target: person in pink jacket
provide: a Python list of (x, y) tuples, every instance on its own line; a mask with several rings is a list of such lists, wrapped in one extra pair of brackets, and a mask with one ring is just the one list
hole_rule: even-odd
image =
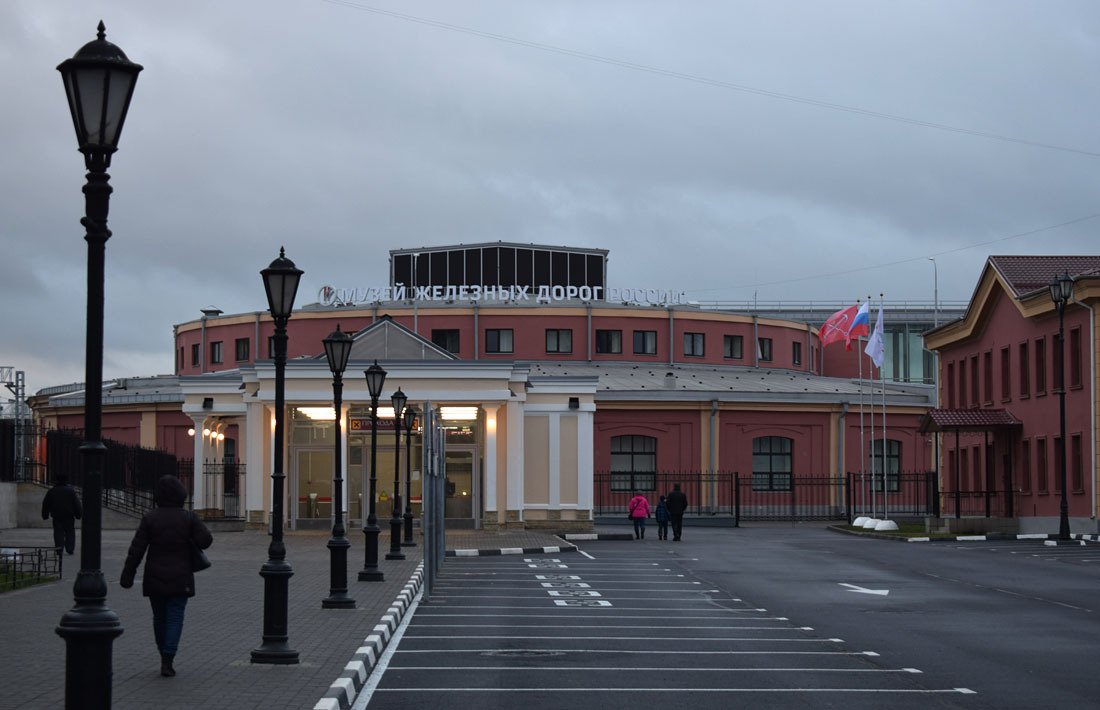
[(628, 510), (634, 526), (635, 538), (640, 539), (644, 538), (646, 520), (650, 512), (650, 507), (648, 501), (642, 493), (638, 492), (629, 502)]

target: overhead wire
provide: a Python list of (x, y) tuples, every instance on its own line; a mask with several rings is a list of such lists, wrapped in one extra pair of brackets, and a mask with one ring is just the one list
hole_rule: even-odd
[(815, 107), (901, 123), (919, 127), (1040, 148), (1100, 158), (1100, 152), (961, 127), (848, 105), (779, 92), (698, 75), (566, 48), (554, 45), (481, 30), (345, 0), (321, 0), (327, 3), (414, 23), (593, 62), (666, 77)]

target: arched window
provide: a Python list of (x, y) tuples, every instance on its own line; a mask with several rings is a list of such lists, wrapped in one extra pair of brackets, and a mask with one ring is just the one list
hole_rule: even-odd
[(896, 493), (899, 489), (900, 456), (901, 444), (899, 440), (885, 439), (885, 456), (883, 456), (883, 439), (877, 439), (870, 442), (868, 465), (867, 470), (876, 472), (873, 486), (875, 491), (881, 492), (883, 488), (882, 477), (884, 470), (886, 475), (887, 491)]
[(756, 491), (791, 491), (792, 457), (792, 442), (791, 438), (770, 436), (753, 438), (753, 468), (752, 489)]
[(612, 491), (635, 491), (642, 490), (649, 491), (656, 490), (656, 438), (642, 435), (623, 435), (612, 437), (610, 445), (611, 459), (611, 478), (610, 485)]

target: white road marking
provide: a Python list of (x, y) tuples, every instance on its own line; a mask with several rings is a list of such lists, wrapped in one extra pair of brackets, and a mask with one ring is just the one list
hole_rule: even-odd
[(595, 559), (593, 556), (582, 550), (578, 550), (579, 553), (584, 556), (590, 559)]
[(356, 697), (352, 706), (352, 710), (364, 710), (370, 702), (372, 696), (388, 665), (390, 660), (396, 652), (405, 631), (413, 617), (423, 594), (419, 591), (411, 603), (402, 621), (398, 626), (388, 644), (371, 671), (364, 686)]
[[(575, 688), (555, 687), (554, 692), (561, 693), (565, 692), (662, 693), (773, 693), (779, 694), (808, 693), (905, 694), (946, 694), (950, 693), (975, 694), (974, 691), (965, 688), (943, 689), (890, 689), (830, 688), (673, 688), (665, 687), (645, 688), (635, 687), (613, 688)], [(411, 687), (409, 688), (390, 688), (380, 689), (376, 692), (397, 693), (410, 692), (415, 693), (464, 692), (473, 693), (486, 692), (523, 693), (527, 692), (546, 693), (548, 689), (543, 687), (527, 688), (497, 688), (475, 687), (437, 688)]]
[[(867, 668), (782, 668), (730, 667), (726, 668), (690, 668), (676, 669), (676, 674), (693, 673), (779, 672), (840, 673), (900, 673), (919, 674), (923, 671), (912, 668), (889, 669)], [(669, 672), (669, 667), (594, 667), (590, 666), (574, 667), (550, 666), (523, 666), (522, 671), (605, 671), (628, 672)], [(396, 671), (427, 671), (516, 670), (516, 666), (398, 666), (390, 665), (388, 669)]]
[[(537, 649), (537, 650), (552, 653), (620, 654), (639, 655), (765, 655), (834, 655), (879, 657), (877, 653), (869, 651), (807, 651), (717, 650), (713, 651), (695, 650), (682, 651), (661, 649), (656, 650), (565, 648)], [(401, 649), (402, 654), (450, 654), (465, 653), (474, 654), (497, 653), (512, 653), (518, 649), (512, 648), (485, 649), (487, 648), (459, 649), (446, 648), (448, 649)]]
[(868, 594), (885, 596), (889, 594), (889, 590), (875, 589), (870, 589), (847, 583), (837, 583), (841, 586), (850, 588), (846, 591)]

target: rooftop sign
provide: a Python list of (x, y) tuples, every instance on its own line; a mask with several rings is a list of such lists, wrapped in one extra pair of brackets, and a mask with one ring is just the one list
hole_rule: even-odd
[(452, 302), (532, 302), (539, 304), (566, 301), (599, 301), (646, 305), (667, 305), (688, 304), (687, 293), (679, 290), (646, 288), (629, 288), (590, 286), (540, 286), (535, 289), (528, 286), (440, 286), (421, 286), (407, 287), (400, 283), (392, 287), (338, 288), (328, 285), (320, 287), (318, 301), (325, 306), (353, 306), (385, 301)]

